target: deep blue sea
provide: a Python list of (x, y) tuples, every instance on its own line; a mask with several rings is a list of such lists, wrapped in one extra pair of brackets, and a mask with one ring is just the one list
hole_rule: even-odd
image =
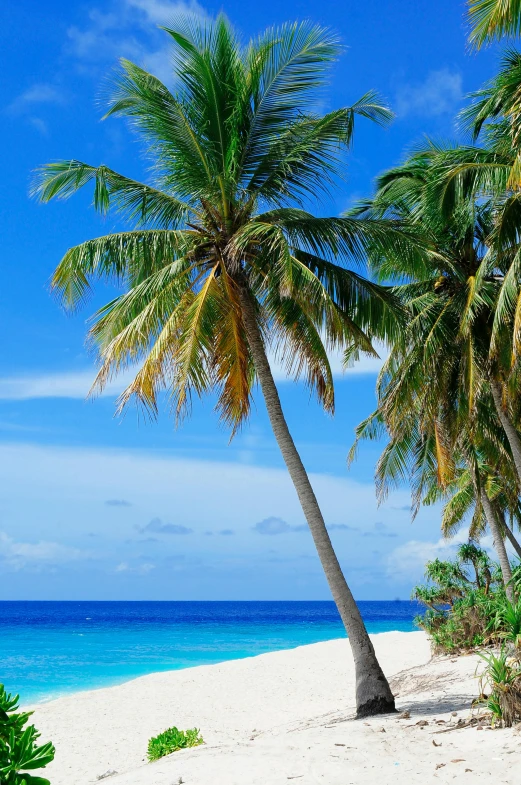
[[(241, 658), (345, 636), (334, 602), (84, 602), (0, 602), (0, 680), (10, 692), (19, 692), (23, 703), (47, 700), (69, 692), (114, 685), (151, 672), (177, 669)], [(408, 631), (414, 630), (413, 619), (419, 609), (416, 603), (403, 601), (388, 602), (359, 602), (361, 612), (370, 633), (395, 630)]]

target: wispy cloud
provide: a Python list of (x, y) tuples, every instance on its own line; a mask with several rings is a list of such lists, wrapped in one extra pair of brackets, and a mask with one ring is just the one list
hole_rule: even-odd
[[(291, 525), (281, 518), (275, 517), (270, 517), (255, 524), (251, 529), (259, 534), (272, 536), (281, 534), (292, 533), (309, 532), (308, 524)], [(327, 531), (341, 531), (361, 534), (365, 537), (371, 536), (396, 537), (397, 535), (393, 532), (388, 531), (384, 523), (377, 523), (372, 529), (365, 531), (361, 528), (357, 526), (352, 526), (342, 523), (331, 523), (326, 525)]]
[[(53, 398), (86, 399), (95, 377), (95, 369), (89, 368), (77, 371), (63, 372), (48, 372), (21, 374), (0, 378), (0, 400), (23, 400)], [(379, 372), (388, 353), (385, 347), (376, 347), (381, 357), (377, 358), (364, 356), (352, 368), (344, 369), (341, 355), (337, 352), (330, 355), (330, 363), (334, 377), (338, 379), (361, 375), (375, 375)], [(102, 392), (100, 396), (115, 398), (128, 386), (135, 376), (136, 370), (129, 369), (109, 383)], [(292, 380), (278, 361), (271, 355), (270, 359), (276, 383), (290, 383)]]
[[(122, 584), (128, 597), (137, 598), (140, 590), (133, 593), (131, 579), (139, 575), (128, 568), (115, 573), (116, 565), (123, 563), (130, 568), (142, 568), (142, 563), (155, 563), (155, 570), (138, 580), (148, 581), (147, 596), (158, 598), (170, 596), (172, 575), (166, 560), (186, 556), (180, 563), (191, 568), (189, 583), (183, 586), (186, 596), (230, 598), (244, 589), (249, 600), (263, 596), (269, 583), (269, 597), (283, 596), (291, 586), (283, 571), (277, 579), (257, 561), (275, 543), (278, 555), (301, 553), (315, 558), (313, 545), (286, 470), (280, 467), (238, 463), (232, 460), (213, 460), (162, 451), (72, 448), (11, 442), (0, 444), (0, 474), (2, 478), (2, 510), (25, 535), (1, 526), (12, 539), (1, 543), (0, 588), (6, 593), (13, 566), (6, 567), (6, 553), (17, 567), (17, 576), (22, 586), (22, 562), (32, 577), (29, 584), (34, 595), (50, 597), (51, 589), (45, 584), (47, 571), (56, 574), (56, 580), (64, 580), (72, 567), (76, 576), (71, 596), (119, 597)], [(373, 551), (391, 540), (361, 537), (360, 532), (345, 530), (344, 526), (373, 530), (373, 521), (384, 522), (401, 537), (391, 543), (398, 546), (410, 539), (409, 517), (388, 507), (377, 510), (373, 482), (361, 483), (342, 474), (312, 474), (311, 479), (326, 521), (330, 521), (340, 555), (349, 578), (355, 569), (367, 569), (367, 573), (356, 573), (355, 592), (376, 570)], [(439, 510), (429, 508), (422, 512), (421, 536), (434, 541), (439, 537)], [(153, 510), (159, 521), (151, 529), (181, 525), (195, 532), (182, 536), (149, 530), (139, 534), (134, 527), (144, 528), (153, 516), (142, 518), (142, 510)], [(319, 569), (316, 576), (303, 579), (309, 599), (325, 596)], [(391, 571), (384, 582), (374, 582), (373, 596), (384, 597), (388, 587), (399, 583)], [(279, 532), (272, 536), (251, 529), (252, 525), (276, 516), (280, 521), (259, 528)], [(132, 500), (133, 507), (119, 509), (103, 504), (109, 499)], [(398, 504), (405, 502), (406, 492), (390, 500)], [(227, 558), (243, 559), (244, 565), (226, 563)], [(234, 487), (234, 505), (230, 505), (229, 487)], [(236, 537), (219, 533), (228, 529), (236, 532)], [(214, 536), (195, 536), (210, 529)], [(192, 569), (197, 558), (202, 563)], [(291, 597), (299, 596), (296, 588)]]
[(435, 541), (427, 541), (411, 540), (395, 548), (389, 555), (387, 559), (387, 574), (398, 580), (408, 580), (413, 582), (420, 579), (423, 575), (426, 563), (437, 558), (444, 560), (452, 558), (455, 554), (457, 547), (468, 539), (468, 529), (463, 529), (451, 540), (440, 538)]
[(124, 499), (110, 499), (105, 501), (105, 505), (113, 507), (131, 507), (132, 503)]
[(262, 535), (266, 535), (273, 536), (288, 533), (294, 529), (287, 522), (280, 518), (274, 517), (269, 517), (258, 522), (251, 528), (256, 532)]
[(298, 532), (305, 532), (310, 530), (306, 524), (296, 525), (292, 526), (282, 519), (277, 517), (270, 517), (257, 522), (251, 529), (261, 535), (273, 536), (287, 533)]
[(4, 532), (0, 532), (0, 559), (8, 567), (14, 570), (20, 570), (26, 567), (51, 567), (84, 558), (89, 555), (78, 549), (55, 542), (41, 540), (35, 543), (18, 541)]
[(115, 571), (117, 573), (132, 573), (140, 575), (146, 575), (156, 568), (154, 564), (149, 562), (144, 562), (146, 563), (136, 565), (132, 565), (127, 562), (121, 562), (116, 566)]
[(32, 111), (36, 105), (53, 105), (65, 103), (65, 95), (61, 89), (49, 83), (35, 83), (30, 87), (14, 99), (7, 107), (7, 111), (13, 114), (19, 114), (28, 111)]
[[(95, 369), (85, 369), (80, 371), (26, 374), (0, 378), (0, 400), (24, 400), (50, 398), (63, 398), (86, 399), (95, 377)], [(133, 376), (128, 374), (124, 374), (107, 386), (100, 395), (110, 397), (116, 397), (127, 385), (132, 380)]]
[(128, 9), (134, 9), (140, 12), (146, 21), (159, 25), (166, 25), (172, 22), (173, 18), (181, 14), (194, 14), (198, 16), (205, 17), (206, 13), (201, 5), (194, 0), (186, 2), (182, 0), (124, 0), (123, 4)]
[(364, 530), (362, 535), (365, 537), (381, 537), (394, 538), (398, 536), (395, 531), (390, 531), (388, 527), (382, 522), (376, 522), (372, 529)]
[(153, 518), (145, 527), (137, 527), (141, 533), (146, 533), (148, 532), (157, 534), (178, 535), (188, 535), (193, 533), (193, 529), (179, 524), (164, 523), (160, 518)]
[(47, 121), (34, 113), (46, 107), (50, 107), (65, 103), (66, 99), (65, 95), (62, 89), (50, 83), (35, 83), (19, 95), (7, 106), (6, 110), (7, 114), (16, 117), (22, 117), (43, 135), (48, 135), (49, 129)]
[(32, 125), (35, 129), (39, 131), (41, 135), (46, 136), (49, 134), (49, 127), (47, 123), (42, 119), (38, 117), (34, 116), (28, 118), (29, 125)]
[(403, 85), (396, 92), (395, 107), (398, 118), (413, 115), (431, 117), (453, 112), (463, 95), (461, 74), (448, 68), (430, 71), (423, 82)]
[(172, 0), (114, 0), (105, 5), (102, 10), (97, 7), (91, 8), (83, 24), (72, 26), (67, 31), (68, 42), (66, 48), (67, 53), (85, 66), (104, 65), (121, 57), (132, 59), (153, 73), (167, 83), (172, 80), (172, 74), (169, 49), (170, 45), (166, 34), (158, 29), (158, 25), (167, 25), (176, 17), (184, 15), (199, 16), (206, 19), (207, 14), (202, 6), (195, 0)]

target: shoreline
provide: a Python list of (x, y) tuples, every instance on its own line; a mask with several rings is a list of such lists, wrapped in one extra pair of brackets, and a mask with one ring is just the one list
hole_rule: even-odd
[[(224, 665), (228, 663), (240, 662), (280, 653), (291, 652), (310, 647), (340, 641), (349, 642), (347, 635), (335, 638), (330, 638), (310, 643), (305, 643), (264, 652), (219, 660), (215, 662), (200, 663), (196, 665), (183, 666), (156, 670), (130, 677), (116, 683), (88, 687), (84, 689), (73, 689), (55, 696), (51, 696), (34, 701), (23, 702), (23, 695), (21, 695), (21, 705), (23, 709), (32, 711), (39, 707), (64, 699), (88, 693), (95, 693), (101, 690), (110, 690), (153, 676), (190, 671), (195, 671), (201, 668), (210, 668)], [(388, 630), (383, 632), (369, 634), (372, 639), (380, 635), (395, 634), (405, 635), (421, 633), (425, 634), (418, 630)]]
[[(112, 785), (173, 785), (181, 781), (191, 785), (288, 785), (288, 780), (299, 779), (299, 785), (386, 785), (396, 782), (397, 766), (401, 781), (410, 785), (444, 782), (461, 775), (466, 783), (491, 782), (514, 785), (521, 762), (521, 740), (514, 730), (502, 731), (463, 729), (438, 737), (439, 728), (455, 727), (456, 717), (466, 718), (478, 688), (475, 672), (479, 658), (473, 655), (456, 659), (432, 658), (425, 632), (384, 632), (371, 636), (377, 655), (397, 697), (397, 709), (411, 713), (405, 721), (395, 714), (354, 722), (354, 668), (347, 639), (338, 639), (216, 664), (146, 675), (117, 686), (77, 693), (35, 706), (34, 723), (41, 733), (42, 742), (52, 740), (56, 747), (56, 760), (41, 773), (55, 785), (88, 785), (110, 771)], [(198, 727), (206, 743), (200, 747), (184, 750), (151, 764), (145, 762), (148, 739), (174, 725), (183, 730)]]
[[(225, 625), (214, 630), (198, 624), (157, 628), (119, 628), (108, 630), (95, 619), (80, 617), (74, 627), (59, 629), (56, 638), (44, 635), (44, 643), (48, 648), (44, 674), (57, 672), (59, 676), (54, 682), (43, 685), (44, 676), (40, 665), (40, 672), (27, 688), (24, 684), (24, 667), (30, 670), (31, 662), (12, 674), (2, 674), (10, 693), (20, 692), (23, 705), (36, 706), (74, 694), (118, 686), (132, 680), (155, 673), (164, 673), (247, 659), (269, 653), (291, 650), (302, 646), (348, 638), (342, 625), (305, 620), (291, 627), (279, 622), (269, 625), (256, 626), (246, 621), (245, 626), (234, 629)], [(368, 623), (371, 635), (399, 632), (408, 633), (417, 631), (410, 622), (384, 620)], [(56, 670), (67, 655), (71, 656), (72, 667), (66, 664), (66, 675)], [(15, 646), (11, 644), (8, 654), (13, 662), (16, 655)], [(211, 647), (207, 645), (208, 635), (216, 635)], [(79, 639), (86, 642), (71, 645), (70, 641)], [(66, 640), (66, 647), (63, 656), (60, 647)], [(128, 660), (123, 659), (121, 652), (128, 652)], [(142, 657), (143, 649), (149, 651)], [(95, 661), (99, 651), (100, 659)]]

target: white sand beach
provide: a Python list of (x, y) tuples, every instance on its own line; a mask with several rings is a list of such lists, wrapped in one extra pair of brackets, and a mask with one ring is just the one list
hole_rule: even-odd
[[(57, 747), (56, 760), (45, 770), (53, 785), (86, 785), (110, 770), (118, 773), (103, 781), (115, 785), (286, 785), (295, 780), (298, 785), (371, 785), (462, 782), (519, 785), (521, 774), (521, 734), (514, 730), (456, 729), (457, 721), (470, 717), (469, 705), (479, 690), (475, 670), (480, 661), (476, 656), (432, 659), (425, 634), (392, 632), (372, 636), (379, 659), (392, 681), (400, 711), (410, 711), (410, 718), (400, 719), (395, 715), (362, 721), (353, 719), (353, 665), (347, 640), (336, 640), (216, 665), (148, 675), (116, 687), (75, 694), (38, 706), (33, 720), (42, 733), (42, 742), (51, 738)], [(152, 764), (145, 762), (148, 738), (175, 724), (182, 729), (200, 727), (206, 745), (177, 753)]]

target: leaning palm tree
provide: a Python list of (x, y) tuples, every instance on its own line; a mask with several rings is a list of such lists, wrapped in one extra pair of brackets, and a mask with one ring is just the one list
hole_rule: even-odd
[(488, 509), (496, 518), (499, 529), (509, 541), (519, 558), (521, 555), (521, 545), (507, 522), (507, 515), (512, 525), (515, 520), (518, 526), (521, 520), (521, 505), (518, 495), (511, 492), (512, 486), (506, 484), (503, 477), (489, 466), (480, 461), (480, 477), (479, 486), (482, 490), (482, 496), (476, 493), (476, 483), (468, 465), (460, 466), (451, 482), (443, 489), (433, 484), (432, 493), (428, 494), (424, 503), (432, 504), (440, 500), (444, 501), (441, 526), (443, 534), (447, 538), (454, 536), (464, 522), (470, 517), (469, 538), (473, 540), (479, 540), (485, 530), (488, 515), (484, 508), (483, 499), (485, 495), (490, 502)]
[(485, 511), (507, 588), (511, 578), (511, 569), (504, 543), (504, 534), (479, 469), (479, 460), (485, 446), (497, 464), (508, 467), (508, 479), (517, 495), (519, 483), (514, 467), (513, 450), (503, 423), (504, 414), (501, 405), (496, 409), (494, 396), (505, 360), (501, 352), (491, 353), (492, 325), (496, 300), (501, 289), (501, 281), (493, 273), (505, 262), (488, 244), (494, 226), (493, 202), (471, 198), (459, 201), (448, 216), (441, 211), (436, 189), (440, 165), (453, 150), (429, 143), (400, 166), (382, 175), (374, 199), (355, 208), (355, 214), (382, 219), (386, 217), (422, 228), (426, 250), (419, 263), (395, 254), (392, 247), (382, 252), (382, 245), (370, 251), (369, 258), (379, 277), (397, 281), (394, 291), (410, 315), (407, 326), (395, 342), (377, 382), (378, 407), (375, 413), (358, 428), (357, 438), (372, 438), (384, 431), (390, 437), (376, 468), (377, 490), (381, 500), (392, 485), (407, 479), (411, 484), (414, 514), (423, 502), (433, 477), (443, 490), (453, 481), (457, 470), (456, 455), (469, 468), (475, 495)]
[[(394, 699), (337, 558), (313, 490), (286, 423), (268, 357), (270, 346), (292, 375), (304, 377), (327, 411), (334, 411), (334, 388), (327, 348), (342, 347), (372, 353), (371, 337), (391, 338), (399, 328), (386, 292), (345, 267), (346, 260), (360, 256), (368, 240), (378, 244), (379, 224), (339, 218), (319, 218), (304, 210), (304, 204), (329, 190), (342, 170), (343, 155), (351, 140), (356, 115), (384, 124), (391, 116), (371, 92), (351, 107), (319, 115), (314, 109), (326, 72), (339, 53), (337, 37), (327, 30), (305, 23), (273, 28), (244, 48), (224, 16), (209, 25), (186, 19), (166, 30), (174, 44), (175, 93), (137, 65), (124, 60), (106, 115), (126, 115), (146, 143), (152, 163), (153, 185), (145, 185), (125, 177), (104, 166), (93, 167), (77, 161), (54, 162), (40, 169), (35, 189), (42, 201), (68, 197), (87, 183), (94, 183), (94, 206), (102, 212), (114, 207), (133, 221), (133, 229), (91, 240), (69, 250), (57, 268), (51, 284), (69, 308), (83, 302), (94, 278), (108, 278), (124, 284), (125, 291), (96, 313), (89, 337), (99, 349), (101, 366), (93, 388), (100, 389), (124, 367), (136, 367), (135, 378), (119, 399), (121, 408), (134, 399), (155, 415), (162, 392), (167, 391), (178, 418), (188, 411), (192, 396), (217, 390), (220, 416), (235, 432), (249, 415), (253, 385), (259, 381), (274, 433), (299, 498), (338, 610), (348, 633), (356, 668), (356, 699), (358, 716), (393, 711)], [(393, 239), (405, 249), (407, 237), (397, 229)]]
[(486, 242), (489, 249), (483, 256), (474, 278), (479, 287), (484, 283), (495, 281), (498, 288), (491, 314), (489, 357), (489, 375), (490, 389), (495, 409), (508, 438), (521, 484), (521, 457), (520, 414), (518, 390), (521, 364), (521, 249), (519, 229), (521, 210), (521, 134), (519, 93), (521, 85), (521, 59), (518, 52), (511, 50), (504, 57), (500, 71), (485, 87), (470, 96), (473, 100), (460, 116), (464, 128), (469, 131), (473, 139), (483, 141), (483, 146), (463, 146), (440, 150), (437, 156), (437, 164), (430, 181), (430, 201), (438, 207), (445, 220), (449, 221), (462, 204), (488, 202), (491, 219), (491, 227)]
[(505, 37), (518, 37), (521, 32), (521, 0), (468, 0), (469, 9), (468, 14), (472, 29), (470, 35), (470, 42), (477, 47)]

